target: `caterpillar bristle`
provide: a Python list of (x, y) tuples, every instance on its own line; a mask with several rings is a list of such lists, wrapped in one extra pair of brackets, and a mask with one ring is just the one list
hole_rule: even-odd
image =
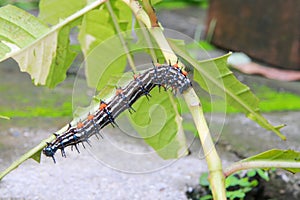
[(82, 142), (86, 142), (91, 148), (92, 146), (89, 140), (87, 138)]
[(132, 107), (133, 106), (127, 105), (129, 113), (132, 114), (132, 111), (135, 112), (137, 111)]
[(54, 156), (55, 155), (51, 156), (53, 160), (53, 161), (56, 165), (56, 161)]
[(76, 149), (78, 153), (80, 153), (79, 148), (78, 150), (77, 144), (72, 145), (75, 146), (75, 150)]
[(62, 157), (65, 157), (66, 159), (66, 154), (63, 147), (62, 149), (61, 147), (61, 151)]

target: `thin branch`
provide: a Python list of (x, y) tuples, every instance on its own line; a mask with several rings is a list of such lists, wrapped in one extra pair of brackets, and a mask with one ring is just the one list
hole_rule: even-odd
[(235, 163), (228, 167), (224, 170), (224, 174), (227, 178), (230, 175), (239, 171), (244, 170), (256, 168), (300, 168), (300, 163), (298, 162), (293, 162), (275, 161), (251, 161), (247, 162), (239, 162)]
[(151, 27), (159, 27), (158, 20), (154, 9), (151, 4), (149, 0), (144, 0), (142, 1), (144, 6), (145, 10), (147, 13), (150, 19), (151, 23)]
[(114, 12), (111, 6), (110, 1), (108, 1), (107, 0), (106, 5), (110, 14), (115, 27), (119, 38), (121, 42), (127, 57), (127, 59), (132, 70), (135, 72), (137, 71), (132, 57), (129, 51), (129, 49), (126, 44), (125, 40), (122, 34), (122, 32), (116, 17)]
[(149, 49), (152, 60), (153, 61), (155, 62), (157, 59), (157, 57), (153, 48), (154, 47), (151, 40), (151, 36), (150, 36), (148, 31), (146, 29), (145, 25), (139, 20), (137, 20), (139, 24), (140, 28), (141, 26), (141, 30), (143, 34), (143, 35), (148, 47), (149, 47)]

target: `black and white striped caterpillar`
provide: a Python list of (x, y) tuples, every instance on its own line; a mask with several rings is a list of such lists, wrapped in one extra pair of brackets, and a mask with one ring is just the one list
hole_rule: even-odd
[(132, 81), (125, 87), (116, 89), (116, 95), (108, 102), (101, 101), (98, 110), (91, 114), (89, 114), (85, 120), (78, 122), (76, 126), (69, 125), (68, 129), (62, 134), (53, 134), (57, 137), (43, 149), (43, 153), (48, 157), (52, 157), (55, 163), (54, 155), (59, 148), (63, 157), (67, 157), (64, 150), (67, 146), (75, 147), (78, 152), (79, 152), (77, 144), (85, 142), (89, 144), (88, 139), (93, 135), (102, 137), (99, 131), (107, 125), (112, 123), (112, 126), (117, 126), (115, 120), (118, 115), (127, 109), (131, 112), (135, 111), (132, 106), (137, 99), (142, 96), (151, 97), (150, 92), (155, 86), (162, 87), (166, 90), (171, 89), (176, 94), (177, 92), (181, 93), (188, 89), (191, 85), (191, 81), (188, 79), (186, 71), (178, 67), (177, 63), (173, 65), (167, 64), (158, 64), (141, 74), (135, 74)]

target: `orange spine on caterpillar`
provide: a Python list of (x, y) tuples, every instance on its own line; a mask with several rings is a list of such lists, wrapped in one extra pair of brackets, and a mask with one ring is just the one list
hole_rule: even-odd
[(101, 100), (99, 107), (99, 110), (103, 111), (103, 110), (107, 108), (107, 104), (103, 101)]

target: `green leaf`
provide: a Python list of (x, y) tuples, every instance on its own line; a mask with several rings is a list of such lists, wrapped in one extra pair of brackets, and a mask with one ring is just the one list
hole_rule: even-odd
[(111, 23), (109, 23), (110, 16), (107, 10), (93, 10), (85, 15), (83, 19), (82, 25), (80, 28), (79, 37), (79, 41), (82, 47), (83, 52), (86, 58), (85, 68), (86, 72), (87, 80), (89, 86), (101, 90), (107, 83), (111, 77), (111, 75), (120, 74), (124, 71), (126, 64), (126, 56), (124, 55), (124, 51), (120, 41), (119, 37), (115, 35), (114, 29)]
[(46, 84), (48, 87), (53, 88), (59, 83), (63, 81), (66, 77), (66, 73), (68, 69), (71, 65), (74, 59), (76, 58), (77, 54), (75, 51), (71, 50), (69, 38), (70, 31), (73, 26), (73, 23), (70, 23), (70, 24), (63, 27), (59, 30), (58, 34), (56, 52), (56, 56), (52, 59), (52, 63), (50, 67)]
[[(0, 37), (2, 42), (10, 43), (14, 44), (16, 48), (20, 48), (25, 47), (28, 43), (33, 42), (37, 38), (50, 30), (46, 25), (43, 24), (37, 19), (32, 15), (16, 7), (11, 5), (7, 5), (0, 8)], [(13, 47), (12, 45), (8, 47)]]
[(236, 108), (245, 113), (247, 117), (258, 123), (262, 127), (275, 133), (282, 139), (286, 139), (284, 135), (278, 130), (283, 127), (282, 125), (275, 127), (268, 122), (261, 114), (258, 107), (259, 101), (255, 95), (250, 91), (249, 87), (243, 84), (238, 80), (236, 78), (227, 66), (227, 59), (230, 55), (230, 53), (220, 57), (209, 60), (199, 62), (191, 57), (184, 49), (179, 47), (176, 43), (171, 40), (168, 40), (173, 50), (181, 57), (188, 62), (195, 68), (194, 75), (194, 80), (200, 84), (200, 86), (211, 94), (218, 95), (226, 99), (226, 103)]
[(131, 122), (138, 133), (142, 136), (146, 143), (152, 147), (163, 159), (177, 158), (181, 156), (186, 155), (187, 151), (185, 150), (187, 149), (181, 122), (183, 121), (180, 116), (174, 110), (174, 103), (176, 106), (176, 102), (170, 102), (171, 95), (166, 92), (161, 92), (156, 88), (151, 91), (152, 98), (148, 101), (146, 97), (140, 98), (134, 105), (134, 107), (137, 112), (130, 115)]
[(163, 1), (161, 0), (151, 0), (151, 4), (154, 5), (159, 3)]
[[(49, 65), (51, 62), (52, 56), (55, 52), (56, 46), (56, 39), (57, 33), (52, 33), (46, 36), (43, 41), (35, 42), (45, 34), (50, 31), (50, 29), (33, 16), (22, 10), (16, 7), (9, 5), (0, 8), (0, 36), (2, 47), (4, 43), (5, 47), (0, 49), (4, 49), (4, 51), (0, 52), (1, 57), (0, 62), (12, 56), (19, 64), (21, 71), (27, 71), (35, 81), (36, 84), (40, 83), (45, 84), (47, 76), (46, 76), (49, 69)], [(7, 48), (11, 49), (7, 52)], [(43, 67), (42, 69), (41, 64)]]
[(243, 199), (245, 196), (245, 194), (243, 190), (241, 189), (233, 191), (228, 191), (227, 190), (226, 195), (230, 200), (237, 199), (235, 198)]
[(77, 54), (70, 49), (69, 40), (69, 33), (71, 28), (79, 23), (82, 15), (98, 6), (103, 2), (97, 2), (88, 5), (74, 14), (50, 29), (38, 19), (26, 12), (16, 7), (9, 5), (0, 8), (0, 62), (10, 57), (14, 59), (18, 62), (21, 71), (29, 73), (35, 84), (46, 85), (50, 87), (54, 87), (65, 78), (65, 73)]
[(240, 184), (240, 179), (233, 175), (232, 175), (228, 177), (227, 177), (225, 181), (225, 184), (226, 188), (231, 186), (235, 186)]
[[(33, 42), (48, 31), (49, 31), (49, 28), (33, 16), (26, 12), (16, 7), (9, 5), (0, 8), (0, 36), (2, 49), (4, 48), (5, 50), (9, 49), (9, 52), (17, 50), (24, 47)], [(4, 56), (1, 57), (0, 60), (1, 61), (6, 58), (4, 52), (1, 52), (1, 56), (4, 53)]]
[(273, 166), (274, 167), (283, 169), (293, 173), (299, 173), (300, 171), (300, 152), (299, 152), (292, 150), (287, 150), (273, 149), (248, 158), (241, 161), (239, 162), (244, 163), (245, 167), (248, 164), (257, 164), (257, 166), (265, 166), (267, 167), (262, 167), (267, 169)]
[(256, 174), (256, 170), (252, 169), (253, 170), (249, 170), (247, 173), (247, 176), (250, 177), (254, 177)]
[(208, 173), (202, 173), (199, 179), (199, 184), (202, 186), (209, 186), (208, 175)]
[(209, 195), (206, 195), (202, 197), (201, 196), (199, 200), (208, 200), (213, 199), (212, 195), (208, 194)]
[(10, 52), (10, 48), (5, 44), (1, 41), (0, 42), (0, 58), (4, 57), (6, 54)]
[(64, 19), (69, 16), (81, 9), (87, 4), (87, 0), (41, 0), (39, 4), (39, 15), (38, 17), (43, 21), (52, 25), (57, 24), (60, 20)]
[[(101, 9), (92, 11), (86, 14), (83, 19), (78, 38), (84, 54), (86, 58), (85, 68), (87, 77), (88, 86), (101, 90), (107, 83), (111, 77), (111, 75), (120, 74), (123, 72), (126, 66), (126, 53), (118, 35), (116, 32), (112, 22), (110, 14), (106, 7), (101, 7)], [(118, 1), (114, 1), (113, 5), (113, 9), (116, 14), (119, 26), (125, 31), (131, 28), (131, 20), (132, 16), (131, 11), (125, 3)], [(124, 37), (125, 33), (118, 33)]]
[(256, 171), (260, 177), (267, 181), (271, 180), (270, 179), (267, 171), (265, 171), (261, 169), (256, 169)]
[(123, 2), (124, 1), (114, 0), (112, 6), (114, 11), (117, 17), (117, 18), (119, 25), (120, 26), (122, 31), (126, 31), (131, 29), (132, 27), (133, 15), (131, 10), (128, 6), (128, 5)]

